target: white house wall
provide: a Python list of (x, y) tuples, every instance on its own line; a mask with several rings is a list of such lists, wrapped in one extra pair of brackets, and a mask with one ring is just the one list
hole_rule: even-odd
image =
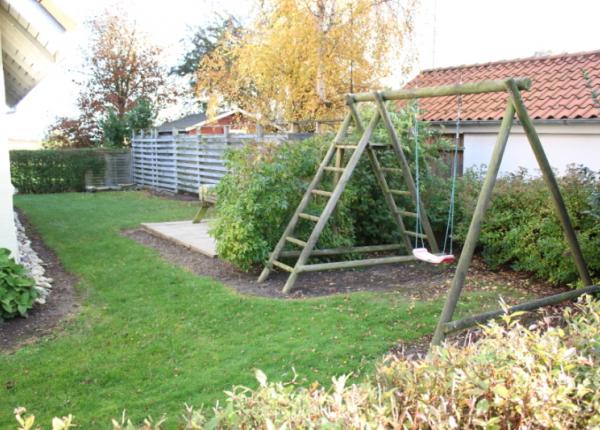
[[(550, 164), (562, 174), (569, 164), (581, 164), (595, 171), (600, 171), (600, 125), (549, 125), (536, 127)], [(488, 164), (497, 135), (498, 127), (473, 127), (464, 130), (464, 169), (475, 168)], [(500, 169), (501, 174), (513, 172), (522, 167), (526, 168), (532, 173), (539, 173), (537, 162), (521, 127), (515, 125), (511, 133)]]
[[(9, 155), (6, 132), (7, 126), (7, 119), (4, 89), (4, 76), (2, 64), (2, 57), (0, 54), (0, 248), (8, 248), (16, 257), (17, 253), (17, 242), (14, 222), (13, 207), (12, 202), (13, 188), (11, 184), (10, 175)], [(0, 38), (0, 53), (2, 47)]]

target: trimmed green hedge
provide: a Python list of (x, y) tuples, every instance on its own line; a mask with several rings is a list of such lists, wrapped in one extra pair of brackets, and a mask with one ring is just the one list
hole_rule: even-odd
[(104, 154), (106, 150), (92, 149), (78, 149), (46, 150), (16, 150), (10, 151), (10, 159), (12, 183), (20, 193), (53, 193), (77, 191), (85, 191), (85, 174), (89, 171), (96, 173), (101, 172), (105, 167)]
[[(496, 185), (492, 201), (485, 215), (479, 240), (479, 250), (486, 263), (493, 268), (508, 267), (514, 270), (528, 272), (539, 278), (556, 285), (573, 284), (578, 281), (578, 274), (564, 237), (561, 226), (545, 183), (541, 177), (530, 177), (525, 169), (510, 175), (500, 178)], [(600, 258), (598, 252), (600, 248), (600, 178), (596, 173), (582, 166), (571, 166), (564, 175), (557, 178), (570, 217), (592, 277), (596, 280), (600, 278)], [(457, 229), (459, 242), (464, 241), (481, 181), (471, 175), (465, 175), (459, 200), (462, 210), (468, 216), (461, 217)]]

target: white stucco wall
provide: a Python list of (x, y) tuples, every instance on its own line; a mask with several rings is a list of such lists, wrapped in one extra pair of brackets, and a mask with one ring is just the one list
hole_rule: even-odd
[[(600, 125), (545, 125), (536, 127), (551, 166), (563, 174), (568, 164), (581, 164), (595, 171), (600, 172)], [(497, 128), (480, 127), (464, 130), (464, 168), (478, 167), (483, 164), (488, 165), (497, 134)], [(539, 173), (537, 162), (521, 127), (514, 127), (509, 139), (500, 170), (501, 174), (515, 171), (520, 167), (525, 167), (533, 174)]]
[[(0, 248), (6, 248), (10, 249), (15, 257), (17, 256), (17, 242), (14, 221), (12, 198), (13, 192), (13, 188), (10, 179), (10, 174), (9, 155), (6, 132), (8, 118), (6, 112), (6, 108), (4, 88), (4, 76), (2, 64), (2, 55), (0, 55)], [(2, 51), (1, 38), (0, 39), (0, 52)]]

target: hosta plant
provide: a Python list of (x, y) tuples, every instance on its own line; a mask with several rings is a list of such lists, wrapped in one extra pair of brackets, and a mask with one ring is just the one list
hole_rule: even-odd
[(27, 312), (32, 306), (38, 295), (34, 282), (27, 274), (24, 268), (15, 262), (10, 256), (9, 250), (5, 249), (0, 249), (0, 319), (8, 319), (17, 316), (26, 316)]

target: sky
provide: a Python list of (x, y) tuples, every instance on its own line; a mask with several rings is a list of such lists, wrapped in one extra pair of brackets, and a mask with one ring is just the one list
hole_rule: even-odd
[[(600, 50), (600, 1), (596, 0), (457, 0), (421, 0), (416, 26), (415, 41), (418, 53), (418, 64), (415, 70), (478, 63), (531, 56), (537, 53), (558, 53)], [(156, 0), (96, 0), (92, 1), (72, 0), (54, 0), (59, 6), (79, 23), (106, 8), (118, 6), (135, 19), (140, 29), (148, 34), (152, 42), (164, 48), (164, 60), (166, 65), (172, 66), (186, 49), (182, 41), (189, 33), (189, 28), (209, 23), (215, 13), (233, 13), (243, 19), (251, 14), (254, 0), (171, 0), (167, 2)], [(41, 139), (49, 125), (59, 116), (74, 115), (77, 86), (71, 81), (78, 76), (74, 71), (78, 68), (86, 36), (84, 26), (80, 26), (67, 37), (63, 52), (63, 58), (41, 83), (19, 104), (9, 121), (9, 137), (21, 139)], [(393, 75), (386, 84), (390, 86), (399, 86), (401, 78)]]

